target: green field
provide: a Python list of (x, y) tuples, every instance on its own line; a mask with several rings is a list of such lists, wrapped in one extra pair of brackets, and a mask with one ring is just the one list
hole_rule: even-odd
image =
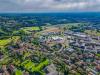
[(35, 66), (35, 63), (34, 63), (29, 60), (27, 60), (22, 63), (21, 62), (21, 66), (22, 66), (26, 69), (32, 72), (37, 71), (43, 70), (42, 69), (43, 67), (48, 65), (49, 64), (49, 60), (48, 59), (44, 61), (39, 64), (40, 65)]
[(12, 41), (17, 42), (17, 40), (21, 37), (17, 36), (13, 36), (13, 37), (8, 39), (4, 39), (0, 40), (0, 47), (3, 47), (7, 45)]
[(96, 56), (100, 57), (100, 54), (96, 54)]
[(22, 29), (22, 30), (27, 31), (36, 31), (41, 29), (38, 27), (25, 27), (23, 28)]
[(85, 30), (85, 34), (86, 33), (90, 35), (100, 36), (100, 32), (98, 32), (94, 30)]
[(15, 75), (23, 75), (22, 71), (18, 70), (16, 70)]
[(14, 36), (15, 35), (20, 33), (23, 34), (28, 34), (32, 32), (33, 31), (39, 31), (41, 29), (38, 27), (26, 27), (22, 28), (17, 31), (13, 31)]
[(2, 39), (4, 40), (0, 40), (0, 46), (4, 46), (11, 42), (11, 39)]
[[(22, 67), (26, 70), (30, 72), (34, 72), (32, 73), (37, 72), (38, 72), (42, 74), (43, 75), (44, 75), (44, 71), (43, 73), (42, 69), (49, 64), (49, 60), (47, 58), (46, 60), (42, 62), (37, 65), (35, 65), (37, 64), (33, 62), (30, 60), (26, 60), (22, 62), (19, 61), (21, 60), (17, 60), (13, 62), (16, 66), (18, 66)], [(17, 70), (16, 73), (16, 75), (18, 75), (22, 73), (21, 71)]]

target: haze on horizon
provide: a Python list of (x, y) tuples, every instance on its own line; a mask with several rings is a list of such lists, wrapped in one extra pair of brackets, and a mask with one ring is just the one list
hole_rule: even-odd
[(99, 12), (100, 10), (100, 0), (0, 0), (0, 12)]

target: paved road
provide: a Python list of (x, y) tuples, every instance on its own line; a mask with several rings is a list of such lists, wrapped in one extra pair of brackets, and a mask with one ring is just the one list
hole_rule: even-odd
[(54, 52), (50, 54), (54, 54), (53, 55), (58, 52), (58, 53), (62, 51), (63, 49), (63, 45), (58, 51), (54, 51)]

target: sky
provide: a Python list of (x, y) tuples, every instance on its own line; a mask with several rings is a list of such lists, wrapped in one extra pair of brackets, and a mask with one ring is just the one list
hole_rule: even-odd
[(0, 0), (0, 12), (92, 12), (90, 11), (95, 12), (96, 10), (96, 12), (100, 11), (100, 0)]

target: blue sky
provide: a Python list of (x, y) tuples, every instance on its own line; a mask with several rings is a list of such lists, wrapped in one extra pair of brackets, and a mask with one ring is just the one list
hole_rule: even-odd
[(85, 12), (89, 12), (93, 11), (93, 12), (95, 11), (97, 11), (95, 12), (100, 11), (100, 0), (0, 0), (0, 12), (83, 12), (81, 11)]

